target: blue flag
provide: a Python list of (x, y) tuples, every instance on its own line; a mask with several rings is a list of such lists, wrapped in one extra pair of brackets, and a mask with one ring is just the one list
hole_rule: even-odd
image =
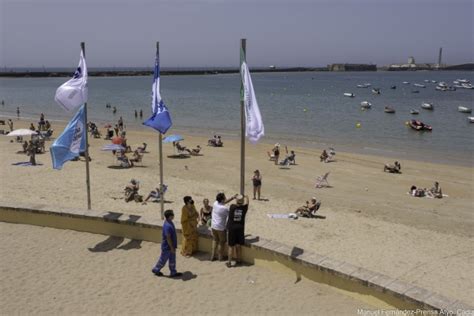
[(85, 139), (86, 127), (84, 123), (85, 119), (84, 114), (84, 106), (83, 104), (79, 110), (68, 124), (61, 135), (53, 143), (50, 148), (52, 159), (53, 169), (61, 169), (64, 163), (79, 156), (80, 152), (85, 152)]
[(170, 115), (168, 110), (166, 106), (161, 98), (160, 91), (160, 78), (159, 55), (157, 51), (157, 53), (155, 62), (154, 77), (152, 88), (152, 116), (142, 124), (151, 127), (158, 131), (162, 134), (165, 134), (172, 124)]

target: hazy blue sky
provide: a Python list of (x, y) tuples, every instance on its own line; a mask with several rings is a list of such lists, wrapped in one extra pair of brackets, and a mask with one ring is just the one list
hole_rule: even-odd
[(152, 66), (155, 42), (160, 40), (162, 67), (217, 66), (237, 66), (239, 57), (239, 39), (245, 37), (248, 41), (247, 60), (251, 66), (265, 66), (273, 64), (279, 66), (322, 66), (329, 63), (346, 62), (375, 63), (381, 65), (393, 62), (405, 62), (409, 56), (414, 56), (417, 62), (436, 62), (439, 46), (444, 48), (444, 63), (460, 63), (472, 61), (474, 56), (473, 37), (473, 1), (469, 0), (313, 0), (261, 0), (245, 1), (223, 0), (127, 0), (0, 0), (0, 66), (61, 66), (74, 67), (78, 60), (79, 41), (85, 41), (88, 66)]

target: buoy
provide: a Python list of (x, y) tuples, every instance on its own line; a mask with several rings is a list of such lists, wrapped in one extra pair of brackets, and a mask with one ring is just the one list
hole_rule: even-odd
[(302, 110), (305, 112), (308, 110), (305, 108)]
[(361, 123), (357, 122), (359, 123), (356, 123), (356, 128), (360, 128), (361, 127)]

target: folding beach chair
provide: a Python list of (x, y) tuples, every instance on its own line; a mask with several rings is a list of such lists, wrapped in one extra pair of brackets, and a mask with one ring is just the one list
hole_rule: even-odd
[(330, 173), (331, 172), (327, 172), (325, 175), (317, 177), (316, 181), (315, 188), (319, 188), (328, 187), (330, 186), (327, 179)]

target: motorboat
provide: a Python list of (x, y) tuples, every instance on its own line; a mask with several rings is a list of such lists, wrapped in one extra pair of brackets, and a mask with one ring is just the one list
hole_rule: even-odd
[(363, 101), (359, 104), (361, 105), (361, 109), (370, 109), (372, 105), (370, 102), (366, 101)]
[(469, 108), (462, 106), (458, 106), (458, 111), (462, 113), (472, 113), (472, 109), (470, 108)]
[(396, 89), (397, 87), (398, 86), (394, 85), (389, 88), (391, 89)]
[(437, 81), (435, 80), (431, 80), (431, 83), (437, 83)]
[(380, 89), (376, 88), (373, 88), (372, 91), (373, 94), (379, 95), (380, 93)]
[(418, 87), (422, 88), (426, 88), (426, 86), (422, 84), (416, 83), (412, 85)]
[(466, 79), (458, 79), (456, 80), (460, 83), (470, 83), (470, 81)]
[(456, 80), (452, 82), (454, 83), (452, 84), (459, 85), (460, 85), (460, 82), (457, 80)]
[(395, 109), (389, 106), (385, 106), (384, 111), (386, 113), (391, 113), (391, 114), (395, 113)]
[(446, 88), (449, 86), (444, 82), (439, 82), (437, 86), (442, 88)]
[(462, 88), (467, 89), (474, 89), (474, 85), (473, 85), (470, 83), (463, 83), (461, 84)]
[(421, 91), (417, 90), (412, 90), (411, 93), (418, 93)]
[(434, 107), (432, 103), (430, 103), (424, 102), (423, 104), (422, 102), (421, 108), (428, 110), (434, 110)]
[(424, 80), (424, 82), (428, 83), (432, 82), (429, 80)]
[(414, 115), (418, 115), (419, 113), (419, 111), (415, 109), (411, 109), (410, 112), (410, 114)]
[(474, 123), (474, 117), (470, 116), (469, 118), (468, 116), (468, 120), (470, 123)]
[(409, 122), (409, 126), (413, 129), (417, 131), (432, 131), (432, 127), (431, 126), (424, 123), (418, 120), (410, 120)]
[(352, 93), (344, 93), (344, 96), (349, 97), (354, 97), (356, 96)]
[(403, 84), (410, 84), (410, 82), (404, 81)]
[(359, 84), (358, 83), (357, 88), (367, 88), (370, 86), (366, 84)]

